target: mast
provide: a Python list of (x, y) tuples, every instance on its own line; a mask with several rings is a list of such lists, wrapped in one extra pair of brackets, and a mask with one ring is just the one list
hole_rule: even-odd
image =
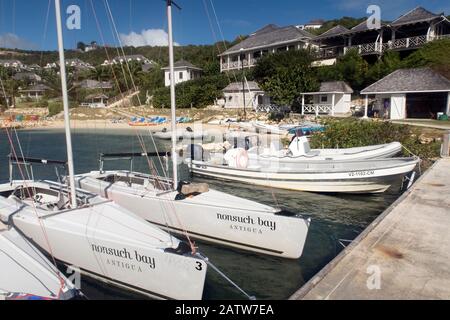
[[(174, 60), (173, 38), (172, 23), (172, 8), (173, 0), (167, 0), (167, 7), (168, 27), (169, 49), (169, 55), (170, 77), (170, 85), (171, 107), (171, 119), (172, 141), (172, 152), (173, 174), (173, 186), (175, 190), (178, 188), (178, 176), (177, 157), (176, 148), (177, 138), (176, 131), (177, 127), (176, 120), (176, 108), (175, 85)], [(175, 3), (174, 5), (178, 7)]]
[(56, 25), (57, 29), (60, 69), (62, 92), (64, 111), (64, 116), (65, 130), (67, 149), (68, 166), (69, 176), (69, 184), (71, 196), (71, 202), (72, 208), (76, 208), (77, 206), (74, 172), (73, 155), (71, 134), (70, 129), (69, 106), (66, 71), (65, 62), (63, 37), (61, 17), (61, 11), (60, 0), (55, 0)]

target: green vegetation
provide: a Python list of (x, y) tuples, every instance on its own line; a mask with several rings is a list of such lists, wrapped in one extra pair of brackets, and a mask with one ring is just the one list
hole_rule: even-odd
[(336, 26), (340, 25), (349, 29), (350, 29), (356, 26), (366, 20), (368, 19), (366, 18), (360, 18), (344, 17), (340, 19), (338, 19), (330, 20), (324, 23), (322, 27), (318, 29), (308, 30), (309, 32), (314, 34), (316, 35), (320, 35)]
[(396, 141), (400, 142), (405, 147), (404, 154), (409, 156), (408, 150), (422, 159), (429, 160), (439, 157), (440, 153), (440, 142), (423, 143), (420, 137), (420, 129), (404, 125), (389, 123), (391, 122), (374, 122), (350, 119), (344, 120), (327, 120), (323, 123), (328, 129), (324, 132), (313, 135), (311, 139), (311, 144), (312, 148), (347, 148), (388, 143)]
[[(177, 108), (188, 108), (192, 107), (201, 108), (205, 107), (213, 103), (215, 99), (222, 97), (222, 90), (228, 83), (227, 75), (221, 74), (216, 75), (206, 76), (201, 78), (185, 82), (177, 85), (176, 88), (176, 100)], [(170, 107), (170, 87), (165, 87), (154, 90), (153, 104), (155, 108), (165, 108)]]
[(354, 50), (350, 50), (344, 56), (339, 57), (335, 65), (317, 68), (317, 76), (319, 81), (342, 80), (350, 84), (354, 90), (358, 91), (375, 82), (387, 75), (398, 69), (405, 68), (430, 67), (442, 74), (450, 79), (450, 39), (444, 39), (431, 42), (408, 56), (402, 59), (399, 53), (388, 51), (381, 58), (371, 65)]
[(308, 51), (301, 50), (299, 51), (289, 51), (266, 56), (259, 60), (257, 65), (252, 72), (255, 79), (266, 93), (271, 96), (275, 103), (283, 105), (292, 105), (299, 96), (301, 92), (305, 92), (318, 89), (319, 84), (311, 66), (312, 58)]
[(62, 112), (63, 110), (63, 106), (61, 102), (58, 102), (57, 101), (49, 103), (48, 110), (49, 108), (49, 112), (48, 116), (51, 117), (56, 115)]

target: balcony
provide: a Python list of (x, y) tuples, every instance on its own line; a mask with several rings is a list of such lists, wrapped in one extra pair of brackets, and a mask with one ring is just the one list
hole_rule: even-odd
[(449, 38), (450, 35), (444, 35), (430, 38), (425, 35), (421, 36), (411, 37), (392, 40), (382, 44), (378, 43), (369, 43), (347, 47), (345, 47), (344, 53), (351, 49), (355, 49), (359, 51), (357, 52), (362, 55), (379, 54), (389, 50), (400, 51), (400, 50), (417, 49), (423, 46), (427, 43), (435, 40), (445, 38)]
[(260, 59), (251, 59), (249, 60), (245, 59), (247, 60), (237, 61), (233, 61), (229, 63), (222, 63), (221, 66), (221, 71), (239, 70), (243, 68), (250, 68), (256, 66), (257, 62)]
[(439, 39), (450, 38), (450, 34), (433, 37), (427, 37), (426, 35), (397, 39), (389, 41), (385, 43), (380, 44), (379, 42), (369, 43), (344, 47), (338, 47), (322, 48), (315, 52), (314, 55), (317, 60), (329, 59), (334, 58), (346, 53), (347, 51), (352, 49), (356, 49), (360, 55), (364, 55), (381, 54), (389, 50), (399, 51), (404, 50), (413, 49), (417, 49), (423, 46), (427, 43)]

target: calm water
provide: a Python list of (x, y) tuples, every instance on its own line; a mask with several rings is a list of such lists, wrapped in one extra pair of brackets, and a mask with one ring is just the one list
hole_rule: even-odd
[[(211, 187), (226, 192), (270, 205), (275, 205), (275, 201), (284, 208), (294, 212), (299, 212), (313, 219), (303, 256), (299, 260), (293, 261), (281, 259), (200, 243), (200, 250), (217, 266), (246, 291), (260, 299), (286, 299), (307, 281), (343, 249), (338, 240), (352, 240), (399, 196), (395, 191), (383, 195), (363, 196), (335, 196), (276, 190), (228, 182), (207, 180)], [(114, 132), (103, 129), (91, 130), (81, 130), (73, 129), (73, 136), (76, 174), (98, 169), (98, 153), (103, 152), (141, 152), (137, 136), (131, 131)], [(25, 156), (53, 159), (66, 159), (64, 131), (52, 131), (22, 131), (18, 133)], [(204, 299), (243, 299), (244, 297), (212, 271), (208, 273)], [(81, 288), (90, 299), (120, 299), (143, 298), (126, 292), (109, 288), (96, 281), (84, 279)], [(6, 134), (0, 131), (0, 182), (8, 179), (7, 156), (10, 150)], [(54, 168), (34, 167), (35, 178), (55, 179)], [(181, 179), (187, 180), (191, 179), (185, 166), (181, 166)], [(169, 150), (169, 142), (157, 142), (158, 150)], [(147, 171), (144, 163), (135, 162), (135, 169), (143, 172)], [(149, 151), (154, 149), (148, 134), (144, 137)], [(115, 168), (128, 169), (129, 163), (114, 163)], [(194, 180), (205, 182), (205, 180), (196, 178)]]

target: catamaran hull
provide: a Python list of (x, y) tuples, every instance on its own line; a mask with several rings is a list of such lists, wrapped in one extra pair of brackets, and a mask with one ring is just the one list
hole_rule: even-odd
[(2, 226), (0, 221), (0, 263), (1, 267), (0, 278), (0, 300), (7, 299), (56, 299), (67, 300), (75, 297), (76, 291), (73, 286), (39, 250), (18, 232), (13, 228), (1, 230)]
[(54, 213), (44, 213), (27, 206), (23, 207), (20, 203), (0, 197), (0, 216), (6, 217), (10, 214), (15, 226), (38, 246), (64, 264), (73, 266), (79, 269), (85, 274), (90, 275), (107, 283), (112, 284), (159, 299), (197, 300), (202, 298), (207, 266), (204, 260), (185, 255), (167, 252), (166, 248), (178, 247), (179, 241), (158, 228), (150, 225), (130, 212), (109, 201), (89, 207)]
[(401, 179), (415, 168), (417, 162), (408, 163), (403, 166), (399, 167), (342, 172), (327, 172), (323, 173), (317, 172), (285, 172), (269, 172), (231, 168), (226, 166), (217, 166), (198, 161), (189, 164), (190, 169), (194, 174), (219, 179), (228, 180), (274, 188), (286, 189), (290, 190), (323, 193), (382, 193), (388, 190), (392, 184)]
[(127, 186), (112, 185), (98, 180), (92, 177), (85, 176), (76, 178), (81, 187), (110, 199), (144, 219), (166, 230), (183, 235), (187, 234), (191, 237), (209, 242), (254, 252), (291, 259), (297, 259), (302, 255), (308, 232), (310, 220), (297, 217), (289, 217), (275, 214), (275, 209), (246, 200), (213, 190), (192, 198), (187, 198), (175, 200), (177, 192), (172, 192), (161, 195), (152, 195), (148, 192), (134, 192)]

